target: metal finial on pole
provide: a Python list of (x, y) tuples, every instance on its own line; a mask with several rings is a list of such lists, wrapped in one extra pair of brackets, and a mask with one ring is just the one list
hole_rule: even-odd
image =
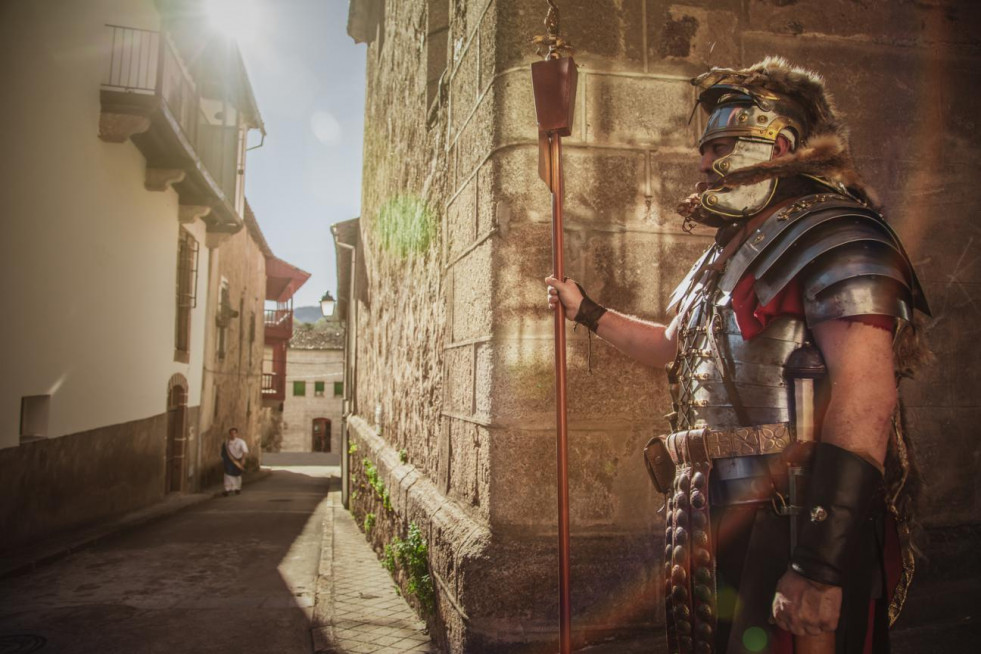
[(546, 0), (549, 7), (544, 23), (547, 34), (535, 36), (532, 41), (537, 47), (537, 53), (547, 59), (556, 59), (566, 56), (571, 57), (574, 50), (573, 45), (559, 36), (560, 25), (559, 10), (554, 0)]
[[(531, 41), (538, 46), (538, 55), (544, 55), (544, 60), (531, 65), (538, 123), (540, 149), (539, 174), (552, 192), (552, 246), (553, 276), (564, 280), (563, 235), (563, 191), (561, 137), (571, 135), (576, 92), (577, 76), (576, 66), (571, 56), (572, 46), (559, 36), (559, 12), (554, 0), (547, 0), (549, 8), (545, 22), (546, 36), (537, 36)], [(571, 653), (570, 532), (569, 504), (565, 310), (560, 303), (556, 309), (554, 320), (556, 393), (558, 522), (559, 538), (560, 652), (565, 654)]]

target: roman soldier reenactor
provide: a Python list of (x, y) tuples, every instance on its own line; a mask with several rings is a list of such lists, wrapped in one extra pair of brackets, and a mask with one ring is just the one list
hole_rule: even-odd
[(914, 341), (913, 312), (930, 310), (901, 241), (882, 216), (875, 196), (855, 172), (842, 124), (820, 76), (772, 57), (744, 70), (714, 69), (692, 80), (708, 122), (699, 144), (704, 180), (680, 208), (687, 227), (695, 223), (717, 228), (715, 242), (690, 270), (669, 301), (674, 320), (664, 326), (608, 310), (587, 297), (574, 281), (548, 277), (550, 307), (562, 303), (570, 316), (631, 357), (650, 365), (667, 365), (673, 403), (670, 434), (652, 440), (645, 453), (652, 479), (667, 496), (664, 574), (668, 633), (671, 652), (790, 652), (814, 646), (829, 652), (888, 652), (887, 628), (901, 607), (913, 568), (908, 537), (910, 463), (898, 407), (897, 380), (906, 372)]

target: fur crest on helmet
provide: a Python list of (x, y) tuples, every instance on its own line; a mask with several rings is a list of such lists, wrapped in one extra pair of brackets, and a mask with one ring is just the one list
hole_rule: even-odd
[(878, 205), (876, 192), (864, 183), (856, 170), (849, 150), (847, 129), (839, 117), (831, 94), (826, 90), (823, 78), (817, 73), (792, 65), (782, 57), (771, 56), (745, 69), (715, 68), (691, 80), (692, 84), (703, 91), (717, 84), (727, 84), (759, 91), (768, 91), (780, 97), (780, 102), (792, 102), (805, 115), (807, 133), (800, 135), (801, 139), (795, 151), (778, 158), (734, 171), (722, 179), (722, 184), (731, 187), (757, 183), (771, 178), (784, 178), (802, 174), (812, 175), (840, 183), (873, 206)]

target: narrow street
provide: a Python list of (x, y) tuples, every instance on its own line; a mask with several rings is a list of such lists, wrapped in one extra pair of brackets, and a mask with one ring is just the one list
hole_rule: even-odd
[(241, 495), (210, 499), (191, 508), (124, 533), (35, 570), (0, 581), (0, 652), (133, 654), (186, 652), (196, 654), (238, 652), (308, 654), (312, 651), (311, 626), (328, 491), (335, 468), (312, 466), (274, 469), (271, 475), (245, 486)]

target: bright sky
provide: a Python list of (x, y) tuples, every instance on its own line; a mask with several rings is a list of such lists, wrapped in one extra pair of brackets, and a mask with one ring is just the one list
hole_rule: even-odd
[[(346, 33), (348, 0), (236, 0), (233, 4), (238, 17), (239, 41), (267, 133), (263, 147), (247, 153), (246, 194), (274, 255), (313, 274), (294, 297), (294, 306), (317, 305), (325, 289), (337, 297), (335, 259), (330, 224), (358, 217), (360, 212), (366, 45), (356, 44)], [(253, 132), (249, 143), (258, 143), (259, 133)]]

